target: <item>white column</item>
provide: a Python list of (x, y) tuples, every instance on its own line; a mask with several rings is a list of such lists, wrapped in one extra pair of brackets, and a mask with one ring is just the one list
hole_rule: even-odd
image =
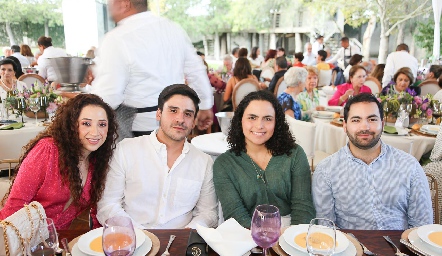
[(295, 50), (296, 54), (298, 52), (303, 52), (302, 40), (301, 39), (300, 33), (295, 33)]
[(260, 52), (261, 50), (261, 55), (265, 57), (265, 55), (268, 49), (265, 49), (264, 46), (264, 34), (260, 33), (259, 36), (259, 41), (258, 41)]
[(276, 49), (276, 35), (275, 33), (271, 33), (270, 35), (269, 48), (270, 49)]
[(220, 43), (219, 36), (218, 32), (215, 32), (214, 39), (214, 54), (215, 60), (219, 60), (220, 58)]

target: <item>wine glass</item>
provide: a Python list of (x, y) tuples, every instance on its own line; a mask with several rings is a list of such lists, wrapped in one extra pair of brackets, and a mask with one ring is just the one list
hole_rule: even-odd
[(44, 116), (44, 121), (42, 122), (46, 122), (47, 120), (47, 114), (46, 110), (48, 106), (49, 102), (48, 101), (48, 97), (46, 96), (41, 96), (40, 99), (40, 106), (44, 113), (45, 117)]
[(281, 222), (281, 217), (278, 208), (272, 205), (258, 205), (255, 210), (252, 218), (251, 229), (252, 237), (258, 246), (262, 247), (264, 256), (268, 255), (268, 248), (272, 247), (278, 240), (280, 236)]
[(442, 103), (435, 103), (434, 106), (433, 110), (433, 114), (432, 117), (435, 118), (435, 121), (433, 121), (433, 124), (437, 124), (438, 119), (442, 116)]
[(112, 255), (125, 256), (129, 256), (133, 254), (135, 250), (136, 244), (136, 238), (134, 229), (130, 218), (122, 216), (116, 216), (109, 219), (105, 221), (103, 232), (103, 239), (102, 244), (104, 253), (108, 256)]
[(383, 104), (383, 110), (385, 114), (384, 114), (386, 119), (385, 122), (386, 123), (387, 123), (388, 117), (389, 108), (388, 103), (386, 100)]
[(21, 122), (24, 123), (23, 117), (23, 113), (26, 108), (26, 103), (25, 98), (19, 97), (21, 98), (16, 98), (15, 101), (15, 107), (19, 112), (21, 116)]
[(34, 112), (35, 116), (36, 124), (38, 127), (37, 113), (40, 109), (40, 98), (38, 97), (34, 98), (29, 98), (29, 109)]
[(315, 218), (310, 221), (310, 223), (306, 239), (307, 250), (310, 256), (324, 256), (333, 255), (336, 245), (336, 227), (333, 221), (323, 218)]
[(38, 256), (55, 255), (55, 252), (58, 248), (59, 243), (58, 240), (58, 236), (53, 220), (49, 218), (44, 218), (40, 221), (40, 225), (36, 234), (37, 238), (38, 244), (34, 246), (29, 245), (29, 249), (28, 252), (33, 256)]

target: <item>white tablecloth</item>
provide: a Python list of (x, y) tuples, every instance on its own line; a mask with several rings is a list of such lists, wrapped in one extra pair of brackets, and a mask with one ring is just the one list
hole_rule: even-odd
[[(25, 125), (23, 128), (15, 130), (0, 130), (0, 159), (4, 159), (19, 158), (21, 154), (22, 147), (24, 146), (32, 139), (41, 131), (46, 128), (43, 126), (35, 126), (35, 119), (24, 117)], [(7, 169), (9, 165), (5, 164), (0, 165), (0, 169)], [(19, 120), (16, 121), (21, 121), (21, 119)], [(42, 121), (41, 119), (38, 121)]]
[(227, 151), (229, 148), (228, 144), (223, 133), (219, 132), (215, 133), (213, 133), (201, 135), (194, 137), (191, 142), (195, 147), (208, 154), (211, 156), (213, 160), (215, 160), (217, 156)]

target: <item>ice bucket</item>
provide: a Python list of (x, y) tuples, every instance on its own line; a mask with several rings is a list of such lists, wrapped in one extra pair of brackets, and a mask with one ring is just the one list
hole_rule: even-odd
[(49, 58), (51, 65), (54, 69), (57, 76), (57, 80), (59, 83), (72, 84), (78, 84), (83, 82), (88, 67), (91, 63), (91, 60), (89, 58), (75, 57), (59, 57), (57, 58)]

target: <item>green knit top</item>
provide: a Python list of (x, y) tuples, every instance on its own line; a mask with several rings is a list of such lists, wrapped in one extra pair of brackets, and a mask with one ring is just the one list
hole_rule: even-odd
[[(253, 166), (252, 159), (243, 151), (240, 156), (236, 156), (234, 152), (228, 151), (222, 154), (215, 160), (213, 168), (213, 177), (216, 193), (221, 203), (224, 219), (233, 218), (246, 228), (250, 228), (251, 224), (251, 220), (255, 207), (261, 204), (270, 204), (278, 207), (282, 216), (290, 215), (292, 225), (309, 223), (311, 219), (315, 217), (315, 210), (313, 204), (311, 190), (311, 174), (307, 158), (302, 148), (297, 145), (291, 152), (290, 157), (286, 154), (279, 156), (272, 156), (264, 172), (256, 163)], [(264, 181), (257, 177), (257, 172), (263, 174)]]

